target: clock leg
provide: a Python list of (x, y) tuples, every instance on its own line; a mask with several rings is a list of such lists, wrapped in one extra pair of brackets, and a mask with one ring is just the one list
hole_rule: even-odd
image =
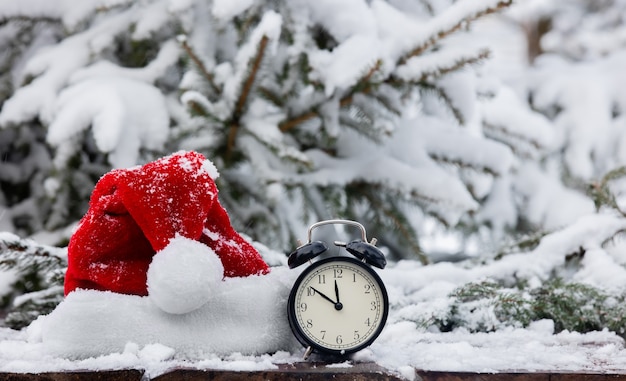
[(307, 360), (308, 358), (311, 354), (313, 350), (312, 346), (309, 346), (306, 350), (303, 357), (303, 360)]

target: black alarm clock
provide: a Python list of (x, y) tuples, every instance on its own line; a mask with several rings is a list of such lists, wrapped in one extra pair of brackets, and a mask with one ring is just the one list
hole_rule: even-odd
[[(389, 310), (388, 294), (381, 279), (371, 266), (383, 269), (387, 262), (382, 252), (375, 247), (376, 239), (367, 242), (365, 228), (358, 222), (347, 220), (327, 220), (313, 224), (308, 231), (308, 242), (296, 249), (288, 257), (288, 267), (294, 268), (311, 261), (310, 266), (301, 273), (293, 285), (288, 302), (288, 317), (291, 330), (298, 341), (306, 348), (304, 359), (308, 358), (313, 351), (326, 355), (343, 356), (356, 352), (372, 344), (384, 328)], [(343, 248), (354, 257), (339, 255), (311, 262), (312, 259), (327, 251), (328, 247), (324, 241), (311, 241), (312, 232), (315, 228), (329, 224), (344, 224), (358, 227), (361, 231), (361, 238), (347, 243), (334, 241), (335, 245)]]

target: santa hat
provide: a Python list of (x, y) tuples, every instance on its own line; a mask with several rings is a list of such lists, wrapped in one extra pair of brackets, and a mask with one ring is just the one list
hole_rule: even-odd
[(173, 237), (181, 236), (205, 244), (216, 253), (222, 263), (225, 277), (238, 277), (269, 273), (269, 268), (257, 251), (232, 228), (228, 215), (217, 199), (217, 188), (213, 179), (217, 177), (216, 167), (197, 152), (180, 152), (139, 167), (114, 170), (103, 176), (96, 185), (91, 197), (89, 209), (71, 238), (68, 248), (68, 268), (65, 279), (65, 295), (76, 289), (94, 289), (141, 296), (147, 295), (147, 272), (154, 255), (165, 248)]

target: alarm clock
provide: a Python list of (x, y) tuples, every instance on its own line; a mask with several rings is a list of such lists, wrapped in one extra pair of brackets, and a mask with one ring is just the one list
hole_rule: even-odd
[[(304, 357), (306, 360), (313, 351), (326, 355), (343, 356), (356, 352), (370, 345), (379, 336), (385, 325), (389, 309), (388, 295), (383, 282), (372, 266), (383, 269), (387, 262), (382, 252), (375, 247), (376, 239), (367, 242), (365, 228), (358, 222), (347, 220), (327, 220), (313, 224), (308, 231), (308, 242), (294, 250), (288, 257), (288, 267), (294, 268), (308, 262), (312, 263), (297, 278), (292, 288), (288, 301), (288, 318), (291, 330), (296, 338), (306, 349)], [(334, 245), (344, 248), (353, 257), (342, 255), (325, 258), (314, 262), (310, 261), (329, 249), (324, 241), (311, 241), (312, 232), (315, 228), (328, 224), (344, 224), (358, 227), (361, 232), (361, 238), (347, 243), (335, 241)]]

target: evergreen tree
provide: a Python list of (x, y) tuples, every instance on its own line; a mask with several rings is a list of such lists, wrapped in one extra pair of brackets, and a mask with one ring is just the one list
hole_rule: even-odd
[[(481, 241), (481, 254), (463, 265), (471, 269), (466, 285), (447, 295), (452, 306), (424, 319), (444, 329), (460, 325), (485, 330), (558, 316), (545, 294), (570, 293), (573, 310), (585, 300), (592, 301), (595, 317), (585, 316), (592, 330), (608, 324), (615, 315), (603, 309), (611, 302), (604, 285), (579, 285), (573, 275), (587, 270), (585, 259), (596, 255), (620, 267), (610, 243), (622, 233), (621, 180), (623, 160), (623, 99), (618, 81), (608, 80), (622, 61), (620, 54), (599, 50), (581, 55), (556, 49), (564, 44), (539, 43), (527, 87), (500, 81), (480, 65), (489, 59), (488, 45), (473, 32), (475, 21), (509, 6), (509, 0), (409, 1), (168, 1), (99, 0), (79, 5), (58, 1), (23, 0), (0, 6), (0, 43), (3, 48), (0, 76), (0, 151), (0, 228), (26, 236), (59, 229), (51, 245), (65, 245), (70, 227), (86, 212), (88, 198), (98, 177), (112, 168), (133, 166), (180, 149), (197, 149), (214, 162), (221, 173), (218, 183), (220, 197), (236, 227), (271, 248), (289, 252), (311, 223), (334, 216), (358, 220), (389, 249), (391, 258), (418, 258), (423, 264), (432, 260), (420, 241), (432, 220), (447, 234)], [(25, 310), (11, 318), (24, 324), (62, 298), (57, 276), (65, 266), (62, 259), (40, 265), (38, 253), (56, 251), (4, 235), (3, 262), (18, 269), (20, 283), (33, 285), (15, 289), (10, 299), (23, 292), (45, 291), (16, 299)], [(541, 41), (568, 37), (555, 1), (541, 17)], [(610, 11), (622, 3), (605, 1), (592, 9), (596, 22), (584, 26), (597, 31), (611, 24)], [(543, 255), (551, 259), (534, 272), (522, 264), (520, 258), (536, 260)], [(564, 6), (571, 15), (582, 15), (592, 3), (580, 1)], [(494, 310), (495, 320), (468, 319), (468, 311)], [(597, 211), (600, 231), (590, 222), (573, 223), (579, 216)], [(593, 66), (604, 72), (586, 77)], [(573, 94), (593, 94), (592, 102)], [(595, 132), (588, 126), (598, 126), (609, 135)], [(565, 330), (575, 326), (557, 321)], [(476, 274), (490, 278), (485, 285)]]
[[(61, 7), (47, 18), (68, 33), (47, 49), (33, 52), (16, 76), (15, 93), (5, 102), (0, 119), (5, 129), (26, 129), (30, 123), (43, 122), (54, 166), (41, 169), (46, 207), (30, 211), (36, 216), (24, 232), (62, 227), (75, 221), (84, 211), (91, 184), (110, 166), (131, 166), (176, 149), (197, 149), (215, 162), (222, 173), (220, 181), (221, 196), (236, 225), (260, 241), (272, 242), (276, 248), (288, 251), (310, 223), (334, 216), (366, 221), (370, 230), (377, 232), (396, 257), (422, 256), (417, 233), (416, 210), (433, 215), (450, 227), (469, 212), (476, 212), (491, 188), (489, 182), (509, 171), (513, 156), (506, 147), (483, 137), (476, 110), (477, 80), (470, 66), (487, 58), (487, 47), (451, 36), (462, 35), (472, 21), (509, 5), (509, 1), (491, 1), (416, 6), (383, 2), (340, 4), (285, 2), (189, 2), (176, 7), (163, 0), (140, 4), (123, 0), (111, 6), (94, 3), (79, 10)], [(25, 7), (4, 10), (6, 20), (36, 17)], [(178, 86), (182, 90), (181, 99), (191, 114), (184, 113), (175, 100)], [(181, 58), (191, 68), (180, 81)], [(42, 196), (24, 195), (22, 200), (41, 203)], [(481, 155), (472, 150), (458, 151), (459, 145), (473, 146)], [(337, 14), (351, 15), (339, 21)]]
[[(623, 156), (624, 129), (622, 112), (625, 108), (623, 90), (624, 42), (623, 1), (581, 1), (568, 2), (551, 1), (514, 8), (507, 16), (523, 27), (528, 37), (529, 57), (532, 64), (523, 75), (524, 80), (513, 84), (521, 100), (527, 98), (532, 108), (542, 113), (542, 122), (533, 124), (548, 126), (552, 136), (543, 150), (535, 152), (537, 160), (528, 161), (510, 175), (511, 182), (505, 189), (509, 195), (517, 193), (518, 205), (511, 221), (513, 245), (501, 247), (494, 258), (476, 263), (468, 282), (447, 294), (447, 309), (424, 307), (424, 314), (414, 314), (410, 319), (427, 326), (433, 324), (443, 330), (464, 327), (474, 331), (491, 331), (507, 326), (525, 327), (541, 318), (553, 320), (555, 333), (564, 330), (588, 331), (609, 328), (624, 337), (623, 319), (624, 271), (624, 177), (626, 173)], [(596, 214), (579, 219), (580, 214), (588, 214), (594, 209)], [(555, 187), (560, 189), (559, 196), (554, 193)], [(532, 266), (523, 266), (522, 262), (530, 262)], [(578, 213), (568, 214), (578, 208)]]
[[(382, 1), (347, 5), (331, 3), (257, 2), (244, 9), (233, 9), (216, 2), (210, 10), (195, 13), (197, 21), (181, 41), (195, 70), (185, 73), (182, 98), (194, 117), (180, 126), (181, 146), (207, 152), (221, 170), (220, 190), (232, 218), (257, 239), (272, 242), (275, 247), (288, 251), (311, 223), (325, 218), (340, 217), (364, 221), (369, 231), (375, 231), (396, 258), (417, 256), (427, 262), (420, 248), (415, 219), (417, 209), (433, 215), (448, 226), (454, 226), (464, 214), (478, 210), (483, 194), (472, 194), (476, 176), (496, 177), (508, 172), (512, 159), (509, 149), (469, 131), (476, 127), (476, 75), (469, 66), (487, 58), (488, 50), (478, 45), (447, 40), (471, 21), (506, 6), (508, 2), (457, 3), (436, 11), (431, 7), (412, 7), (401, 3), (392, 5)], [(462, 144), (472, 145), (484, 155), (457, 149)], [(413, 37), (405, 39), (397, 33), (406, 34), (407, 29)], [(334, 15), (343, 14), (341, 24)]]
[(26, 240), (9, 233), (0, 233), (0, 270), (8, 272), (13, 276), (12, 289), (11, 294), (3, 295), (0, 307), (5, 310), (8, 306), (9, 311), (4, 320), (5, 325), (15, 329), (23, 328), (40, 315), (50, 313), (63, 298), (63, 282), (67, 261), (66, 250), (39, 244), (30, 240)]
[(626, 2), (618, 0), (595, 1), (577, 0), (569, 2), (548, 1), (540, 7), (521, 7), (513, 15), (516, 21), (535, 33), (528, 33), (538, 41), (528, 43), (539, 47), (529, 70), (527, 86), (523, 89), (532, 107), (546, 116), (554, 126), (555, 142), (550, 160), (560, 170), (565, 184), (573, 188), (584, 189), (587, 183), (600, 178), (610, 171), (625, 164), (624, 149), (625, 140), (623, 111), (626, 107), (626, 99), (623, 95), (624, 79), (620, 74), (626, 58), (624, 51), (626, 28), (622, 15), (626, 9)]

